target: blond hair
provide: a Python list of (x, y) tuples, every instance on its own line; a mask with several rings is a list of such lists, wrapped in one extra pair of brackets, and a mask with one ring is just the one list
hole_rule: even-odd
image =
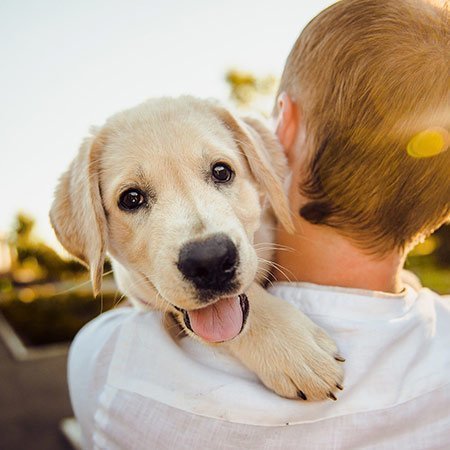
[(395, 248), (406, 248), (421, 237), (427, 235), (450, 218), (450, 150), (429, 158), (414, 158), (405, 151), (414, 134), (430, 127), (448, 128), (450, 121), (450, 59), (448, 7), (418, 0), (341, 0), (324, 11), (309, 23), (299, 37), (288, 58), (278, 91), (285, 91), (301, 107), (306, 133), (306, 149), (308, 156), (305, 181), (299, 188), (308, 201), (299, 212), (308, 221), (333, 227), (353, 239), (362, 247), (380, 253)]

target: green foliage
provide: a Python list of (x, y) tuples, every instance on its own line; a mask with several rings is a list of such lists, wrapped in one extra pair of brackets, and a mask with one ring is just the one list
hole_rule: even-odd
[(445, 225), (438, 230), (423, 243), (418, 245), (408, 256), (406, 261), (405, 268), (415, 273), (419, 278), (423, 285), (441, 294), (450, 294), (450, 225)]
[(260, 109), (257, 104), (259, 100), (265, 97), (271, 102), (276, 87), (277, 81), (276, 77), (270, 75), (263, 77), (257, 77), (251, 73), (234, 69), (230, 69), (226, 74), (226, 80), (230, 88), (230, 97), (238, 107), (247, 108)]
[[(12, 275), (15, 282), (21, 284), (29, 281), (37, 282), (41, 282), (65, 280), (80, 276), (86, 272), (86, 268), (75, 260), (67, 260), (60, 257), (53, 249), (34, 237), (35, 220), (28, 215), (23, 213), (19, 213), (16, 218), (14, 227), (10, 237), (10, 242), (16, 253), (16, 261), (13, 267)], [(32, 274), (28, 274), (26, 278), (22, 277), (25, 269)], [(110, 271), (110, 266), (108, 262), (105, 267), (105, 272)], [(2, 287), (5, 282), (3, 280), (0, 284), (0, 292), (2, 291)]]
[(32, 241), (32, 234), (35, 224), (35, 220), (29, 216), (23, 213), (18, 213), (16, 220), (12, 237), (12, 241), (17, 245), (25, 246)]
[(6, 301), (0, 302), (0, 310), (11, 325), (26, 345), (35, 346), (71, 341), (80, 328), (99, 314), (114, 307), (119, 297), (111, 292), (95, 299), (90, 292), (69, 292), (50, 297), (38, 296), (29, 303), (25, 303), (17, 298)]

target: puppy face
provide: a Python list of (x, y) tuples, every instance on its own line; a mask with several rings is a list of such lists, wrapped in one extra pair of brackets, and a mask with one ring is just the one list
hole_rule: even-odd
[[(107, 220), (108, 250), (115, 260), (126, 269), (141, 276), (143, 287), (146, 282), (156, 289), (161, 297), (177, 307), (188, 310), (199, 308), (221, 296), (238, 294), (254, 280), (258, 262), (252, 244), (253, 236), (259, 225), (260, 209), (260, 194), (246, 162), (231, 134), (214, 115), (205, 116), (192, 107), (181, 110), (164, 101), (148, 104), (129, 113), (112, 119), (105, 130), (105, 143), (100, 160), (100, 187)], [(139, 296), (145, 303), (150, 295)]]
[[(51, 214), (53, 224), (60, 239), (70, 251), (98, 270), (103, 256), (106, 251), (112, 256), (118, 286), (138, 305), (181, 313), (187, 327), (197, 329), (206, 340), (225, 340), (242, 330), (248, 305), (243, 294), (255, 278), (258, 260), (252, 244), (254, 235), (260, 224), (262, 202), (268, 195), (266, 183), (270, 184), (277, 199), (277, 209), (286, 207), (279, 195), (284, 198), (276, 175), (269, 165), (268, 142), (262, 131), (249, 124), (241, 123), (227, 111), (208, 102), (187, 98), (174, 100), (164, 99), (151, 100), (135, 108), (113, 116), (80, 151), (82, 156), (62, 179)], [(235, 318), (216, 336), (211, 329), (215, 314), (220, 321), (221, 315)], [(83, 175), (76, 175), (84, 167), (90, 182), (86, 193), (80, 194), (75, 180), (81, 181)], [(78, 226), (67, 229), (68, 215), (73, 220), (85, 219)], [(70, 198), (70, 210), (61, 197)], [(79, 195), (90, 197), (80, 201)], [(283, 211), (286, 222), (289, 215)], [(205, 309), (213, 304), (210, 312)], [(95, 240), (91, 234), (99, 234)]]

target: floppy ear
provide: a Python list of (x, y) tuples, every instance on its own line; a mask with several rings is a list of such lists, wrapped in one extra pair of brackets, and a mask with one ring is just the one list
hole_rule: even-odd
[(232, 132), (236, 141), (247, 161), (253, 175), (259, 184), (266, 193), (272, 208), (278, 220), (288, 232), (292, 233), (295, 229), (293, 223), (287, 198), (283, 189), (282, 179), (287, 174), (287, 167), (283, 149), (273, 133), (260, 121), (256, 119), (248, 117), (240, 119), (236, 118), (226, 109), (213, 104), (213, 108), (223, 122)]
[(61, 177), (55, 192), (55, 197), (50, 212), (50, 221), (60, 242), (68, 252), (77, 258), (89, 268), (95, 296), (100, 292), (103, 267), (106, 251), (106, 219), (101, 199), (99, 183), (99, 157), (105, 142), (101, 136), (87, 138), (82, 144), (77, 156), (68, 169)]

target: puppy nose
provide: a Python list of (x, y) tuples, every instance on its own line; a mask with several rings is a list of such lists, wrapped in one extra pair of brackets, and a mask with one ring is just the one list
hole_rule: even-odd
[(211, 290), (217, 292), (226, 291), (235, 275), (238, 258), (238, 253), (236, 247), (229, 237), (222, 234), (218, 234), (201, 241), (190, 242), (181, 248), (177, 266), (181, 273), (199, 289), (206, 290)]

